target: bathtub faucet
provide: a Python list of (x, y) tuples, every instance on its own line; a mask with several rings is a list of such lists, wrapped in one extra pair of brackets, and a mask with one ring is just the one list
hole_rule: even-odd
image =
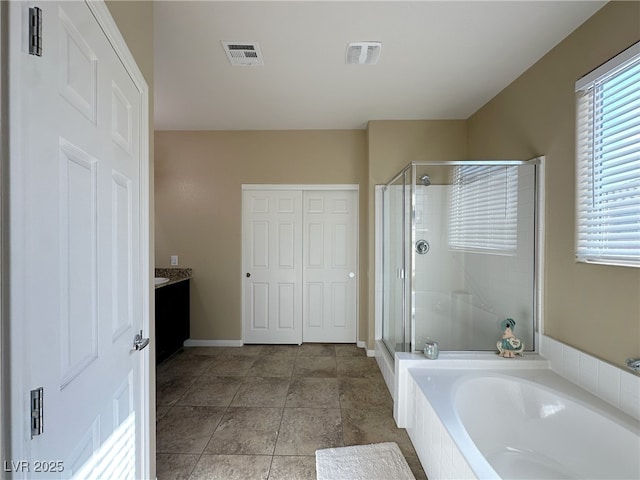
[(626, 361), (627, 367), (632, 370), (636, 373), (640, 374), (640, 358), (628, 358)]

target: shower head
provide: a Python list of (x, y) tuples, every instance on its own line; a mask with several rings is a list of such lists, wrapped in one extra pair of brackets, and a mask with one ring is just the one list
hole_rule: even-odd
[(426, 187), (430, 185), (431, 183), (431, 181), (429, 175), (425, 174), (426, 175), (423, 175), (419, 178), (422, 183), (422, 185)]

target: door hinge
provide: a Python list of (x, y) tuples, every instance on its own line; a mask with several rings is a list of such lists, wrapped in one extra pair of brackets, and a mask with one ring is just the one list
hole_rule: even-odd
[(29, 54), (38, 56), (42, 56), (42, 10), (38, 7), (29, 7), (29, 38), (28, 42), (29, 46)]
[(40, 387), (31, 391), (31, 438), (43, 434), (43, 387)]

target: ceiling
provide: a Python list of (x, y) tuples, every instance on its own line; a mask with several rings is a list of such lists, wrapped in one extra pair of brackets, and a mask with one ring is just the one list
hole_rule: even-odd
[[(466, 119), (509, 84), (606, 3), (601, 1), (353, 1), (236, 1), (227, 2), (207, 1), (159, 1), (154, 4), (154, 52), (155, 126), (156, 130), (278, 130), (301, 129), (362, 129), (372, 120)], [(264, 59), (264, 66), (230, 66), (221, 41), (258, 42)], [(381, 57), (377, 65), (346, 65), (345, 58), (347, 43), (360, 41), (382, 41)]]

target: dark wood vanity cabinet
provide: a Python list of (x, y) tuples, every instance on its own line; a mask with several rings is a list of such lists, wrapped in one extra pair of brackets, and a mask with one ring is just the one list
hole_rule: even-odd
[(190, 280), (186, 279), (175, 283), (155, 288), (155, 326), (156, 348), (156, 365), (164, 360), (183, 347), (184, 341), (190, 337)]

